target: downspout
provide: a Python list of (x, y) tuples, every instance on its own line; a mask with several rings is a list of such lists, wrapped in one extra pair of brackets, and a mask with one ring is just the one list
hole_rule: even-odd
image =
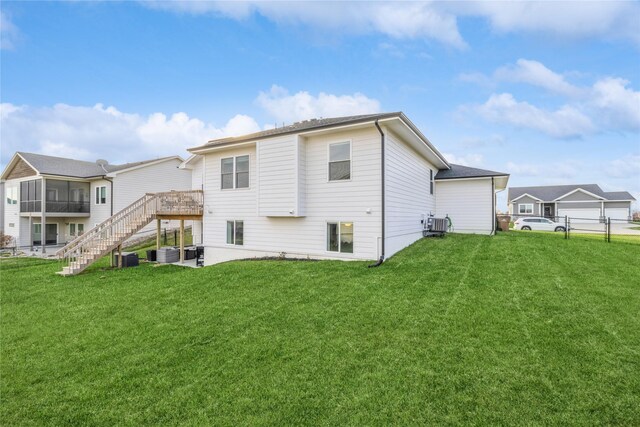
[(495, 190), (494, 177), (491, 177), (492, 200), (492, 230), (491, 235), (495, 235), (496, 231), (496, 197)]
[(378, 123), (378, 119), (375, 120), (375, 125), (379, 132), (381, 136), (381, 205), (381, 251), (381, 255), (378, 261), (374, 264), (367, 266), (370, 268), (380, 266), (384, 262), (385, 258), (385, 135)]

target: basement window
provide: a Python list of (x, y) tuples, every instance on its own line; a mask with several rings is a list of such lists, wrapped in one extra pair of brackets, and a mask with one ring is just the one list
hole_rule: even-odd
[(243, 245), (243, 234), (244, 236), (243, 227), (243, 221), (233, 220), (227, 221), (226, 243), (232, 245)]
[(353, 253), (353, 222), (329, 222), (327, 225), (327, 251), (332, 252)]

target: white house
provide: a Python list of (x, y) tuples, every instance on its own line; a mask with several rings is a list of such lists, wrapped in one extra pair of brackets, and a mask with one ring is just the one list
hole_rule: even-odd
[(455, 232), (490, 234), (495, 233), (495, 192), (505, 189), (508, 179), (507, 174), (451, 164), (402, 112), (309, 120), (244, 136), (214, 140), (189, 150), (194, 155), (180, 167), (192, 170), (192, 188), (204, 191), (204, 213), (202, 222), (194, 225), (194, 237), (205, 246), (205, 264), (245, 258), (279, 256), (302, 258), (358, 260), (383, 260), (422, 237), (423, 223), (430, 215), (450, 217)]
[[(174, 156), (118, 165), (112, 165), (102, 160), (90, 162), (23, 152), (16, 152), (0, 176), (5, 188), (4, 213), (4, 232), (14, 237), (18, 245), (24, 247), (36, 245), (56, 245), (68, 242), (121, 210), (147, 193), (191, 189), (191, 173), (177, 167), (184, 161), (180, 157)], [(44, 228), (44, 240), (42, 236), (42, 224), (46, 224)], [(148, 225), (147, 230), (153, 230), (153, 225)]]

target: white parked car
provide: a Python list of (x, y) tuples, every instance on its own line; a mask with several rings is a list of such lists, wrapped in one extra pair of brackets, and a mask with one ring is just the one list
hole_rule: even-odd
[(528, 218), (521, 218), (517, 219), (514, 223), (514, 230), (527, 230), (548, 231), (565, 232), (565, 226), (563, 223), (555, 222), (551, 220), (546, 218), (534, 217)]

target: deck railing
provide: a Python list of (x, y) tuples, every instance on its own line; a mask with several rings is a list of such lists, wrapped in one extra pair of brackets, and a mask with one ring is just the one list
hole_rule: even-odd
[(127, 207), (70, 242), (55, 254), (69, 262), (85, 253), (92, 251), (102, 253), (112, 250), (133, 234), (146, 225), (158, 215), (195, 216), (203, 214), (203, 190), (193, 190), (191, 191), (176, 191), (157, 193), (148, 193)]

